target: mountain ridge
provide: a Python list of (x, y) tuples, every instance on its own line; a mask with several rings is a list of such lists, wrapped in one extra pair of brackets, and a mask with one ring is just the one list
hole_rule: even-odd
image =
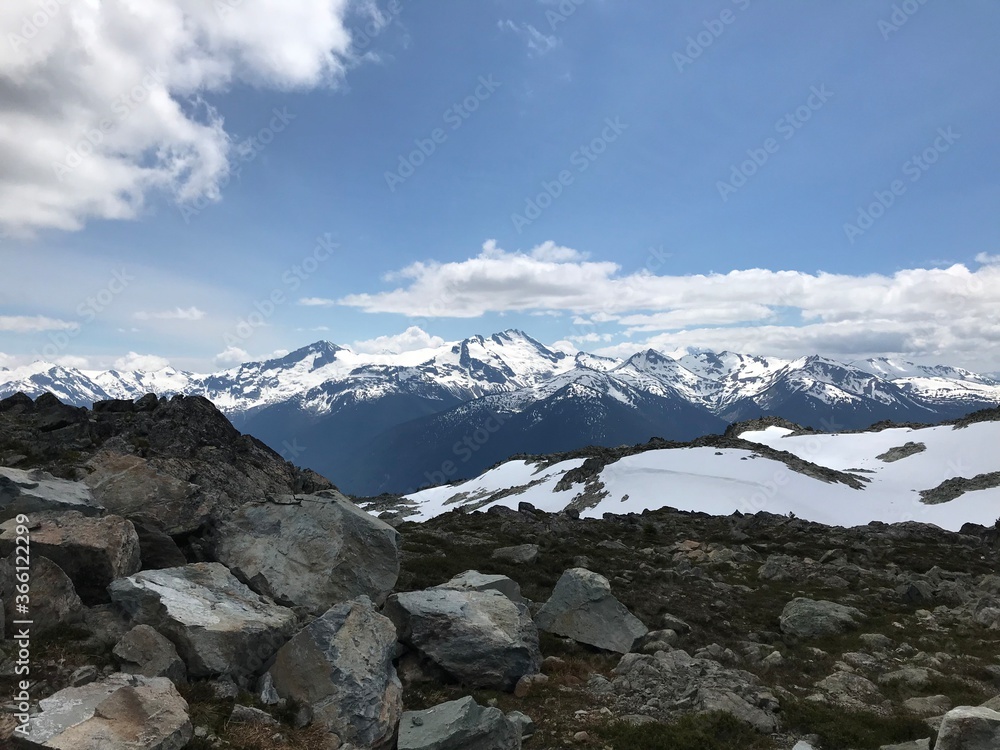
[[(729, 423), (770, 415), (827, 431), (863, 428), (879, 421), (934, 423), (1000, 404), (1000, 382), (988, 376), (945, 365), (917, 365), (886, 357), (851, 363), (816, 355), (787, 359), (739, 353), (684, 349), (669, 354), (647, 347), (622, 360), (583, 352), (571, 355), (548, 347), (520, 330), (512, 329), (398, 354), (358, 352), (330, 341), (318, 341), (279, 357), (248, 362), (209, 374), (189, 373), (170, 367), (151, 372), (92, 371), (41, 363), (0, 371), (0, 398), (21, 391), (32, 397), (49, 391), (65, 402), (82, 407), (107, 399), (137, 399), (146, 393), (199, 395), (210, 399), (240, 427), (279, 451), (292, 444), (322, 473), (333, 476), (355, 495), (413, 491), (451, 466), (448, 481), (470, 477), (514, 453), (568, 450), (589, 444), (612, 445), (643, 442), (653, 437), (680, 440), (723, 431)], [(471, 452), (460, 446), (489, 419), (503, 424)]]

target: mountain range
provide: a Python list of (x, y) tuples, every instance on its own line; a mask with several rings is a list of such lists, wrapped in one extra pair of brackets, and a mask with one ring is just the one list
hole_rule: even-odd
[(845, 363), (815, 355), (792, 360), (728, 352), (682, 350), (667, 354), (649, 349), (620, 360), (583, 352), (572, 355), (549, 348), (517, 329), (435, 347), (402, 353), (365, 354), (322, 340), (276, 359), (246, 363), (217, 373), (199, 374), (168, 368), (152, 372), (82, 371), (44, 362), (0, 371), (0, 398), (21, 391), (32, 397), (49, 391), (65, 402), (83, 406), (105, 399), (135, 399), (149, 392), (200, 394), (210, 399), (243, 431), (256, 436), (290, 460), (320, 471), (352, 495), (405, 494), (426, 486), (467, 479), (517, 453), (545, 454), (594, 445), (640, 444), (653, 437), (681, 441), (723, 431), (732, 422), (772, 415), (824, 431), (860, 429), (880, 421), (934, 423), (1000, 404), (1000, 381), (949, 365), (928, 366), (884, 358)]

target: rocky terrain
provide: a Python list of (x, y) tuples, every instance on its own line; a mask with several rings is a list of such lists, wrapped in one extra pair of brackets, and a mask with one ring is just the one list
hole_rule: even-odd
[[(670, 508), (585, 519), (573, 508), (550, 514), (525, 504), (448, 512), (422, 523), (374, 518), (319, 475), (296, 468), (257, 441), (239, 434), (208, 401), (195, 397), (98, 403), (92, 411), (63, 405), (50, 396), (0, 400), (0, 694), (5, 747), (105, 750), (421, 749), (607, 748), (693, 750), (983, 750), (1000, 747), (1000, 525), (967, 525), (957, 532), (914, 522), (842, 528), (764, 512), (715, 516)], [(21, 623), (23, 567), (30, 568), (30, 639)], [(18, 538), (31, 536), (29, 566)]]

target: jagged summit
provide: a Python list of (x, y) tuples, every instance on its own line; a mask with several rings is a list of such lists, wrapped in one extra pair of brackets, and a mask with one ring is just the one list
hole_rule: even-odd
[[(773, 414), (820, 429), (858, 429), (880, 421), (932, 423), (1000, 403), (1000, 384), (993, 378), (946, 366), (917, 366), (887, 358), (847, 363), (817, 354), (790, 359), (690, 348), (667, 353), (649, 347), (622, 360), (579, 351), (572, 356), (547, 346), (517, 328), (412, 351), (369, 353), (327, 341), (316, 341), (280, 357), (245, 363), (211, 374), (197, 374), (166, 368), (154, 372), (80, 371), (44, 362), (0, 372), (0, 397), (22, 390), (33, 397), (49, 391), (68, 404), (85, 405), (110, 398), (133, 399), (147, 393), (205, 395), (242, 428), (280, 450), (287, 442), (308, 445), (321, 471), (341, 477), (347, 489), (360, 495), (422, 486), (424, 476), (450, 460), (457, 468), (449, 479), (469, 476), (517, 451), (569, 449), (591, 443), (609, 445), (659, 438), (686, 439), (723, 430), (731, 422)], [(493, 416), (503, 417), (504, 431), (458, 457), (453, 449)], [(373, 463), (388, 450), (411, 458)]]

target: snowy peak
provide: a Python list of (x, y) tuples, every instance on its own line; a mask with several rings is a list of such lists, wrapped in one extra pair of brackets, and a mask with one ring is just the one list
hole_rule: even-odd
[(552, 350), (520, 330), (512, 329), (404, 353), (363, 353), (326, 341), (315, 342), (280, 357), (247, 363), (205, 376), (167, 368), (155, 372), (79, 371), (44, 362), (0, 372), (0, 397), (20, 391), (36, 396), (49, 390), (61, 399), (81, 405), (109, 398), (136, 398), (147, 392), (203, 394), (232, 416), (287, 403), (314, 416), (335, 413), (342, 405), (376, 401), (391, 394), (426, 400), (430, 409), (492, 395), (513, 394), (513, 402), (524, 408), (525, 399), (545, 399), (560, 391), (592, 397), (597, 394), (636, 404), (647, 398), (682, 400), (730, 421), (772, 413), (805, 422), (813, 417), (800, 413), (807, 407), (815, 415), (831, 406), (857, 411), (859, 420), (878, 417), (930, 422), (1000, 402), (1000, 384), (993, 378), (946, 365), (924, 366), (886, 357), (848, 364), (814, 354), (794, 360), (690, 348), (668, 353), (649, 348), (622, 360), (581, 352), (571, 356)]
[(275, 369), (283, 367), (291, 367), (301, 362), (309, 362), (312, 370), (316, 370), (336, 362), (339, 352), (350, 352), (350, 350), (327, 341), (319, 341), (292, 352), (282, 358), (270, 360), (265, 363), (269, 369)]
[(966, 369), (944, 365), (919, 365), (903, 360), (895, 360), (883, 357), (868, 359), (856, 366), (880, 377), (896, 380), (914, 378), (941, 378), (988, 385), (1000, 385), (993, 376), (974, 373)]
[(607, 371), (612, 370), (622, 364), (622, 360), (615, 358), (598, 355), (580, 351), (574, 355), (574, 363), (576, 367), (602, 371)]

